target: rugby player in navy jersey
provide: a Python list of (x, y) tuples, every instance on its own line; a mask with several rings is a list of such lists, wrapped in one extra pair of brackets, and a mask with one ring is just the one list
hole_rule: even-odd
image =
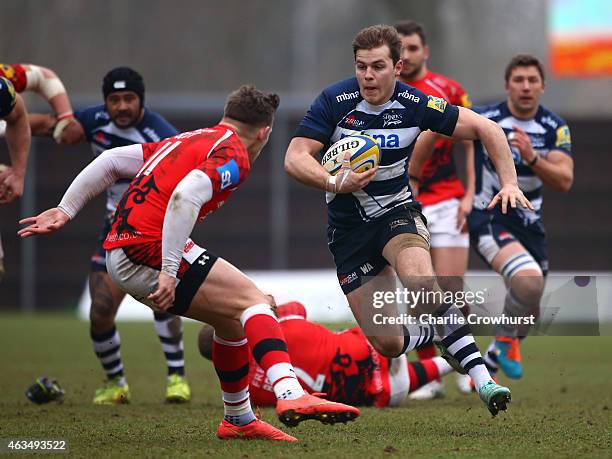
[[(548, 265), (545, 231), (541, 219), (542, 191), (544, 185), (556, 191), (568, 192), (573, 182), (573, 163), (569, 128), (564, 120), (540, 104), (545, 85), (545, 74), (541, 62), (533, 55), (519, 54), (512, 58), (505, 71), (505, 84), (507, 99), (501, 103), (473, 108), (481, 115), (495, 122), (503, 129), (511, 149), (520, 187), (533, 204), (534, 209), (514, 208), (504, 215), (497, 209), (488, 209), (486, 203), (501, 188), (498, 172), (487, 156), (488, 148), (480, 142), (476, 142), (476, 192), (473, 209), (469, 217), (470, 234), (473, 246), (492, 269), (504, 277), (508, 288), (504, 306), (504, 315), (511, 317), (538, 316)], [(484, 359), (490, 372), (496, 372), (499, 366), (509, 378), (519, 379), (523, 372), (518, 342), (529, 332), (528, 326), (500, 325)]]
[[(9, 203), (20, 197), (23, 191), (27, 162), (31, 141), (31, 135), (27, 112), (23, 99), (17, 94), (11, 82), (6, 78), (0, 76), (0, 121), (4, 122), (6, 141), (11, 162), (10, 166), (1, 165), (0, 172), (0, 205)], [(0, 241), (0, 282), (4, 276), (3, 249)]]
[[(490, 203), (491, 208), (500, 202), (503, 212), (519, 204), (525, 207), (532, 206), (519, 189), (509, 147), (499, 126), (465, 108), (457, 107), (396, 80), (402, 69), (400, 36), (391, 26), (371, 26), (360, 31), (353, 41), (355, 76), (326, 88), (317, 98), (300, 124), (286, 152), (285, 169), (293, 177), (306, 185), (325, 190), (328, 207), (328, 244), (335, 261), (339, 281), (355, 317), (375, 348), (384, 356), (395, 357), (433, 340), (435, 336), (443, 355), (460, 370), (467, 372), (475, 382), (480, 397), (494, 415), (510, 401), (510, 391), (492, 381), (469, 329), (456, 306), (433, 301), (424, 306), (435, 320), (398, 324), (374, 327), (376, 313), (392, 314), (383, 304), (383, 309), (373, 308), (373, 295), (395, 290), (395, 273), (407, 290), (427, 292), (439, 291), (433, 271), (429, 249), (429, 234), (419, 207), (410, 190), (406, 167), (418, 135), (423, 131), (430, 130), (458, 139), (481, 139), (488, 149), (498, 171), (503, 185)], [(347, 135), (364, 132), (378, 140), (382, 157), (378, 167), (362, 173), (353, 172), (346, 157), (342, 169), (333, 177), (314, 158), (324, 147)]]
[[(102, 88), (104, 104), (74, 112), (77, 123), (72, 123), (61, 137), (61, 142), (67, 144), (90, 143), (95, 158), (110, 148), (158, 141), (175, 135), (179, 132), (160, 115), (144, 106), (144, 83), (140, 74), (129, 67), (117, 67), (108, 72), (104, 78)], [(106, 214), (97, 247), (91, 259), (91, 270), (89, 281), (91, 300), (90, 316), (93, 347), (106, 373), (108, 380), (104, 386), (97, 390), (93, 402), (97, 404), (127, 403), (130, 399), (130, 392), (124, 373), (120, 352), (120, 336), (115, 325), (115, 317), (125, 293), (114, 284), (106, 270), (106, 251), (101, 247), (111, 226), (112, 219), (118, 204), (130, 180), (119, 180), (107, 190)], [(181, 318), (164, 312), (154, 312), (155, 325), (166, 359), (168, 371), (166, 401), (174, 403), (190, 401), (190, 388), (185, 378)], [(53, 115), (36, 115), (37, 124), (42, 132), (49, 132), (56, 121)]]

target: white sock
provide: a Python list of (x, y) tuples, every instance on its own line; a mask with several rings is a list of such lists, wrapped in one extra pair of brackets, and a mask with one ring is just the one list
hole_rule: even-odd
[(491, 376), (488, 371), (484, 364), (475, 365), (475, 366), (469, 370), (469, 374), (474, 382), (477, 391), (488, 382), (492, 380)]
[(293, 367), (288, 363), (279, 363), (270, 367), (267, 372), (267, 376), (272, 386), (277, 399), (282, 400), (291, 400), (296, 399), (305, 394), (304, 390), (299, 383), (295, 374)]

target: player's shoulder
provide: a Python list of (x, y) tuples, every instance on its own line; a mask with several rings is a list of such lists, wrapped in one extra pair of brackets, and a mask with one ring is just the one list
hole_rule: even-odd
[(0, 76), (0, 112), (2, 116), (7, 115), (12, 110), (16, 103), (17, 97), (14, 86), (10, 80), (4, 77)]
[(320, 102), (327, 102), (330, 108), (335, 112), (344, 112), (353, 108), (363, 99), (360, 93), (359, 86), (356, 78), (352, 77), (337, 82), (327, 87), (321, 92), (320, 98), (324, 99)]
[(470, 109), (472, 105), (467, 92), (459, 82), (443, 74), (430, 72), (430, 78), (433, 83), (443, 89), (443, 90), (448, 96), (452, 104), (459, 105)]
[(410, 109), (421, 103), (426, 102), (428, 97), (424, 92), (417, 88), (405, 83), (400, 81), (396, 81), (396, 83), (393, 98), (406, 109)]
[(551, 129), (556, 130), (562, 127), (567, 125), (566, 121), (561, 117), (546, 107), (542, 105), (540, 105), (536, 114), (535, 118), (538, 123), (545, 126)]
[(509, 113), (505, 102), (499, 102), (490, 104), (473, 106), (472, 109), (475, 112), (487, 118), (495, 121), (501, 119)]
[(24, 91), (27, 85), (27, 78), (25, 70), (22, 64), (6, 64), (0, 63), (0, 77), (4, 77), (10, 81), (13, 85), (16, 92), (20, 93)]
[(87, 108), (76, 110), (74, 114), (76, 119), (83, 124), (85, 128), (92, 128), (98, 126), (107, 124), (111, 121), (108, 113), (104, 105), (100, 104), (101, 105), (92, 106)]

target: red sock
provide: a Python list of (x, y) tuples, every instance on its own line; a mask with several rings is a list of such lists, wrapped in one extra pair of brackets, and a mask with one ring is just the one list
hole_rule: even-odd
[(213, 342), (212, 357), (214, 366), (220, 381), (224, 406), (224, 419), (234, 425), (240, 426), (248, 424), (256, 419), (250, 404), (248, 383), (249, 367), (249, 354), (247, 340), (227, 340), (214, 335)]
[(214, 366), (220, 381), (222, 392), (237, 393), (245, 389), (248, 385), (249, 359), (248, 345), (246, 339), (238, 340), (227, 340), (220, 338), (215, 335), (213, 339), (212, 358)]
[(435, 357), (437, 354), (436, 348), (434, 344), (427, 344), (416, 349), (416, 351), (419, 361), (421, 361)]
[(246, 309), (242, 314), (241, 319), (253, 357), (266, 374), (278, 398), (290, 399), (300, 397), (304, 392), (298, 381), (291, 363), (286, 342), (278, 321), (267, 304), (259, 304)]
[(440, 375), (437, 365), (430, 359), (414, 362), (408, 362), (408, 369), (410, 381), (410, 385), (409, 392), (413, 392), (420, 387), (434, 380), (439, 379)]

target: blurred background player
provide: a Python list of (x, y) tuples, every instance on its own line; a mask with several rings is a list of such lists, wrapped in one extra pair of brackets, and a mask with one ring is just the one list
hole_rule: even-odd
[[(465, 151), (466, 188), (458, 177), (453, 155), (454, 142), (448, 138), (437, 138), (433, 149), (428, 152), (432, 155), (424, 162), (414, 151), (409, 166), (409, 176), (413, 180), (412, 187), (423, 207), (423, 213), (427, 220), (427, 227), (430, 233), (431, 256), (434, 269), (440, 286), (443, 290), (456, 292), (463, 290), (463, 278), (467, 269), (469, 250), (469, 238), (467, 230), (467, 216), (471, 210), (474, 193), (474, 147), (471, 141), (461, 141)], [(441, 98), (454, 105), (470, 108), (471, 104), (468, 95), (459, 83), (441, 74), (437, 74), (428, 69), (427, 63), (430, 53), (425, 31), (422, 25), (414, 21), (407, 20), (394, 24), (402, 42), (402, 58), (403, 66), (398, 80), (419, 89), (428, 95)], [(441, 380), (433, 381), (410, 395), (411, 399), (428, 399), (443, 395), (443, 386)], [(430, 344), (416, 349), (419, 359), (428, 359), (436, 355), (435, 345)], [(463, 393), (471, 392), (469, 376), (457, 374), (458, 387)]]
[[(73, 111), (64, 86), (56, 74), (50, 69), (40, 66), (29, 64), (0, 64), (0, 76), (10, 81), (16, 93), (27, 91), (35, 92), (44, 98), (53, 109), (58, 121), (51, 128), (51, 133), (56, 141), (73, 119)], [(14, 155), (15, 129), (15, 119), (19, 120), (17, 125), (21, 125), (21, 108), (18, 107), (15, 115), (9, 120), (0, 116), (0, 137), (7, 136), (12, 165), (9, 169), (0, 170), (1, 174), (8, 174), (21, 184), (13, 189), (11, 200), (20, 197), (23, 191), (23, 181), (25, 174), (25, 167), (27, 159), (27, 151), (22, 161), (15, 161)], [(4, 275), (5, 271), (4, 264), (4, 253), (0, 237), (0, 281)], [(16, 137), (25, 141), (22, 127), (17, 129), (21, 132)], [(23, 100), (18, 104), (23, 107)], [(31, 118), (29, 122), (31, 126), (33, 122)], [(27, 148), (29, 152), (29, 139)], [(8, 96), (4, 103), (9, 100)], [(0, 184), (2, 179), (0, 175)]]
[(276, 94), (263, 93), (252, 86), (242, 86), (228, 96), (222, 120), (215, 126), (177, 135), (165, 141), (114, 148), (103, 153), (76, 177), (57, 207), (21, 221), (26, 227), (19, 231), (21, 238), (60, 230), (90, 200), (121, 177), (133, 178), (119, 205), (105, 243), (109, 271), (114, 281), (138, 300), (156, 310), (163, 310), (211, 324), (215, 328), (213, 359), (223, 394), (224, 416), (216, 435), (223, 439), (257, 438), (270, 440), (293, 441), (297, 440), (257, 418), (252, 410), (248, 393), (249, 349), (270, 380), (277, 399), (276, 411), (280, 420), (288, 425), (295, 425), (307, 419), (316, 419), (329, 424), (356, 419), (360, 410), (350, 406), (324, 400), (304, 392), (292, 367), (286, 343), (269, 301), (248, 277), (229, 263), (195, 244), (190, 238), (194, 225), (222, 206), (249, 175), (250, 169), (269, 139), (279, 98)]
[[(395, 357), (437, 338), (445, 356), (474, 379), (481, 398), (494, 415), (510, 400), (510, 390), (494, 383), (484, 364), (469, 327), (460, 321), (461, 313), (455, 305), (444, 305), (434, 299), (424, 311), (443, 318), (444, 325), (436, 335), (431, 324), (412, 324), (372, 330), (374, 311), (383, 312), (372, 308), (373, 293), (396, 290), (396, 275), (406, 289), (439, 292), (429, 254), (429, 234), (409, 186), (406, 168), (415, 142), (421, 132), (429, 130), (459, 139), (479, 138), (488, 145), (504, 180), (498, 195), (490, 201), (490, 206), (501, 203), (505, 213), (507, 204), (531, 206), (518, 187), (509, 150), (501, 129), (467, 109), (449, 104), (444, 99), (430, 96), (397, 80), (402, 68), (400, 36), (393, 27), (380, 25), (363, 28), (353, 39), (355, 76), (327, 87), (315, 100), (300, 124), (286, 152), (284, 169), (299, 182), (325, 191), (328, 208), (328, 246), (333, 255), (339, 282), (355, 318), (362, 328), (368, 327), (367, 337), (380, 354)], [(372, 134), (379, 143), (381, 154), (379, 166), (362, 173), (352, 171), (348, 157), (337, 175), (331, 176), (315, 158), (324, 147), (352, 133)], [(384, 311), (389, 316), (398, 312)]]
[[(324, 392), (330, 400), (353, 405), (383, 407), (399, 405), (409, 393), (430, 382), (455, 370), (441, 357), (435, 357), (417, 362), (408, 362), (405, 355), (394, 358), (383, 357), (373, 348), (359, 327), (337, 332), (333, 332), (323, 326), (307, 320), (306, 308), (300, 302), (290, 302), (277, 307), (276, 313), (285, 337), (293, 366), (302, 386), (310, 393)], [(276, 406), (276, 397), (264, 372), (251, 357), (249, 372), (249, 389), (252, 402), (258, 406)], [(206, 324), (201, 330), (198, 339), (199, 350), (202, 356), (211, 361), (214, 329)]]
[[(17, 94), (11, 81), (4, 77), (0, 76), (0, 123), (4, 124), (5, 136), (10, 158), (10, 166), (0, 165), (0, 205), (12, 202), (20, 197), (23, 193), (25, 175), (27, 166), (27, 162), (31, 141), (31, 135), (27, 111), (22, 98)], [(0, 282), (4, 276), (5, 272), (4, 263), (4, 254), (0, 238)]]
[[(10, 80), (13, 84), (16, 92), (21, 93), (27, 91), (36, 93), (45, 99), (53, 109), (55, 122), (52, 126), (43, 126), (38, 123), (39, 118), (35, 115), (30, 117), (30, 125), (34, 135), (43, 135), (42, 129), (48, 130), (58, 144), (64, 132), (74, 120), (73, 110), (66, 90), (63, 83), (54, 71), (42, 66), (31, 64), (0, 64), (0, 75)], [(4, 134), (5, 126), (0, 120), (0, 136)]]
[[(471, 244), (492, 269), (504, 277), (508, 289), (504, 306), (504, 314), (511, 317), (538, 316), (540, 302), (548, 269), (548, 261), (545, 230), (541, 219), (542, 191), (544, 185), (555, 191), (568, 192), (573, 184), (573, 166), (570, 132), (565, 121), (539, 103), (545, 87), (545, 73), (541, 62), (532, 55), (520, 54), (513, 57), (505, 69), (506, 100), (497, 104), (475, 107), (475, 111), (499, 124), (505, 132), (512, 152), (520, 187), (533, 204), (534, 210), (516, 208), (503, 215), (497, 209), (487, 210), (486, 203), (499, 188), (498, 176), (481, 142), (475, 142), (476, 154), (476, 193), (473, 209), (469, 217)], [(499, 365), (508, 377), (518, 379), (523, 372), (518, 341), (526, 336), (530, 328), (501, 325), (497, 328), (496, 337), (487, 350), (485, 361), (490, 371), (495, 373)]]
[[(140, 74), (129, 67), (116, 67), (104, 76), (102, 88), (104, 104), (76, 111), (75, 121), (59, 140), (63, 143), (74, 144), (89, 141), (95, 158), (108, 149), (123, 146), (158, 141), (177, 134), (177, 130), (161, 116), (144, 106), (145, 86)], [(121, 338), (115, 324), (115, 317), (125, 293), (112, 282), (106, 268), (106, 251), (101, 247), (110, 229), (112, 219), (118, 204), (130, 180), (119, 180), (107, 190), (106, 211), (102, 231), (98, 240), (98, 246), (91, 259), (91, 270), (89, 278), (91, 301), (90, 316), (93, 347), (106, 373), (108, 381), (103, 387), (97, 390), (93, 402), (97, 404), (126, 403), (130, 398), (130, 393), (124, 372), (120, 351)], [(190, 401), (191, 392), (185, 377), (181, 318), (164, 312), (154, 312), (155, 326), (166, 358), (168, 373), (166, 401), (178, 403)], [(34, 115), (40, 132), (48, 132), (58, 121), (53, 115)]]

